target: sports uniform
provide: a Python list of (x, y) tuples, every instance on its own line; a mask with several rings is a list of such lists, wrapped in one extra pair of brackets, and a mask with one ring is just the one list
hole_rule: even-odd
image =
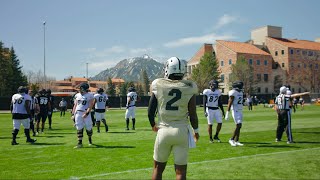
[(105, 114), (107, 104), (108, 100), (108, 98), (107, 94), (105, 94), (103, 89), (101, 88), (99, 88), (94, 96), (95, 110), (95, 115), (97, 127), (97, 131), (99, 134), (100, 130), (100, 121), (102, 121), (105, 126), (105, 131), (108, 132), (108, 127), (106, 123)]
[(242, 126), (243, 116), (243, 111), (242, 113), (243, 107), (243, 91), (242, 93), (243, 86), (243, 82), (241, 81), (234, 81), (232, 85), (233, 89), (228, 92), (229, 97), (228, 106), (228, 110), (226, 114), (225, 119), (228, 120), (229, 118), (229, 112), (231, 109), (232, 116), (234, 121), (236, 125), (236, 127), (233, 133), (233, 136), (230, 138), (229, 143), (232, 146), (243, 146), (243, 144), (239, 142), (240, 132), (240, 130)]
[(36, 140), (31, 139), (30, 136), (30, 129), (29, 131), (30, 125), (30, 116), (31, 118), (30, 108), (31, 96), (27, 94), (26, 95), (27, 90), (26, 88), (21, 86), (18, 90), (18, 93), (13, 95), (11, 101), (11, 110), (13, 122), (12, 140), (11, 144), (13, 145), (17, 145), (18, 144), (16, 141), (16, 137), (20, 129), (21, 123), (24, 127), (24, 132), (26, 136), (27, 137), (26, 142), (34, 143)]
[(51, 90), (49, 89), (48, 88), (46, 92), (47, 92), (48, 99), (50, 103), (50, 106), (48, 110), (48, 117), (49, 129), (52, 129), (52, 115), (54, 107), (54, 105), (55, 97), (51, 95)]
[(89, 141), (89, 145), (92, 145), (92, 133), (93, 135), (92, 128), (92, 122), (90, 114), (93, 105), (93, 101), (94, 97), (93, 94), (89, 93), (88, 94), (89, 86), (87, 83), (84, 83), (80, 84), (80, 93), (75, 94), (75, 98), (74, 105), (72, 113), (74, 118), (75, 124), (77, 130), (78, 144), (73, 148), (81, 148), (82, 146), (83, 131), (85, 126)]
[[(152, 179), (161, 179), (162, 175), (171, 152), (172, 151), (174, 155), (174, 161), (176, 172), (176, 179), (186, 179), (188, 154), (188, 149), (195, 146), (194, 137), (197, 141), (199, 137), (198, 130), (198, 120), (196, 112), (196, 106), (195, 95), (198, 91), (196, 84), (192, 81), (182, 80), (183, 76), (186, 72), (186, 62), (182, 61), (175, 57), (168, 59), (165, 66), (165, 78), (156, 79), (152, 82), (151, 89), (152, 95), (150, 99), (148, 110), (148, 118), (153, 131), (157, 132), (157, 136), (154, 145), (154, 168), (152, 176)], [(157, 110), (158, 112), (158, 124), (155, 123), (155, 116)], [(189, 119), (194, 130), (192, 130), (189, 124)]]
[(128, 89), (129, 93), (127, 95), (126, 114), (125, 112), (126, 126), (126, 130), (129, 130), (129, 119), (131, 116), (132, 122), (132, 130), (135, 130), (135, 109), (137, 98), (138, 98), (137, 93), (136, 93), (134, 88), (132, 87), (131, 87)]
[(36, 102), (35, 102), (38, 107), (39, 107), (40, 111), (38, 115), (37, 116), (37, 133), (39, 133), (39, 132), (40, 120), (41, 122), (41, 132), (45, 131), (44, 130), (45, 123), (48, 115), (48, 111), (49, 111), (51, 105), (48, 96), (46, 94), (46, 90), (44, 89), (42, 89), (36, 97)]
[[(218, 82), (215, 80), (210, 80), (209, 85), (210, 89), (205, 89), (203, 92), (203, 102), (205, 114), (206, 117), (208, 122), (208, 130), (210, 141), (212, 144), (214, 141), (214, 139), (220, 142), (220, 140), (218, 136), (221, 129), (222, 123), (222, 116), (219, 108), (219, 106), (224, 116), (224, 111), (223, 106), (221, 100), (221, 92), (218, 88)], [(215, 119), (217, 123), (216, 132), (216, 133), (213, 139), (212, 136), (212, 131), (213, 119)]]

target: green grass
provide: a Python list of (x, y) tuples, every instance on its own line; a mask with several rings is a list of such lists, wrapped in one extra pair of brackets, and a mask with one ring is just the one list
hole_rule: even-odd
[[(0, 114), (0, 179), (151, 179), (153, 160), (153, 145), (156, 134), (152, 132), (148, 121), (146, 108), (138, 108), (137, 113), (136, 131), (125, 131), (124, 109), (111, 109), (106, 114), (110, 132), (97, 134), (94, 126), (93, 146), (88, 146), (86, 133), (84, 136), (84, 149), (73, 149), (77, 142), (76, 131), (73, 126), (69, 112), (64, 118), (60, 118), (58, 113), (54, 113), (53, 122), (53, 130), (45, 129), (45, 133), (38, 135), (36, 145), (26, 144), (22, 126), (17, 140), (20, 144), (16, 146), (10, 145), (12, 126), (11, 114)], [(235, 126), (232, 119), (224, 122), (220, 135), (221, 143), (210, 144), (207, 132), (207, 125), (202, 108), (198, 108), (198, 114), (200, 125), (200, 140), (195, 149), (190, 149), (187, 179), (320, 179), (320, 118), (319, 114), (320, 106), (306, 106), (304, 111), (298, 110), (292, 117), (293, 138), (297, 143), (288, 145), (284, 142), (275, 143), (275, 131), (277, 124), (276, 115), (272, 108), (255, 107), (254, 111), (244, 111), (244, 121), (240, 139), (245, 145), (241, 147), (231, 147), (227, 142), (230, 137)], [(172, 156), (164, 173), (164, 179), (175, 179)], [(284, 133), (284, 140), (287, 138)]]

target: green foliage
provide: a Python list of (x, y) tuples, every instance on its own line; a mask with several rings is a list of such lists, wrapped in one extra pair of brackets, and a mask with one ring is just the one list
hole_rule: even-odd
[(148, 75), (145, 69), (142, 70), (143, 85), (143, 91), (145, 92), (145, 96), (146, 94), (147, 96), (150, 89), (150, 81), (148, 77)]
[(254, 73), (254, 70), (252, 66), (247, 62), (245, 58), (241, 56), (238, 60), (237, 58), (236, 64), (232, 64), (231, 71), (232, 69), (232, 73), (230, 75), (230, 84), (235, 81), (238, 80), (242, 81), (244, 84), (244, 92), (251, 94), (255, 86), (256, 82), (255, 82), (253, 77)]
[[(34, 145), (26, 144), (22, 126), (19, 132), (17, 140), (20, 144), (16, 146), (10, 145), (12, 128), (11, 114), (0, 114), (0, 160), (0, 179), (151, 179), (153, 167), (153, 150), (156, 134), (151, 129), (147, 116), (147, 108), (137, 108), (136, 115), (136, 130), (125, 131), (124, 113), (126, 109), (109, 109), (106, 113), (106, 118), (109, 128), (109, 132), (96, 133), (97, 128), (93, 126), (93, 146), (88, 146), (88, 137), (84, 131), (83, 149), (72, 149), (77, 143), (77, 136), (70, 113), (66, 113), (65, 117), (60, 117), (60, 112), (53, 113), (53, 130), (48, 130), (46, 125), (45, 133), (36, 136), (37, 141)], [(299, 107), (297, 112), (293, 114), (292, 119), (293, 137), (296, 142), (295, 144), (286, 144), (284, 132), (283, 142), (274, 143), (277, 124), (276, 115), (273, 109), (255, 105), (253, 111), (244, 110), (244, 119), (240, 139), (244, 146), (240, 147), (231, 147), (228, 142), (235, 127), (233, 120), (224, 121), (219, 136), (222, 142), (210, 144), (207, 129), (207, 121), (203, 114), (203, 108), (198, 107), (200, 137), (197, 147), (189, 150), (189, 158), (187, 178), (194, 179), (320, 179), (319, 169), (320, 165), (320, 147), (319, 134), (320, 130), (319, 117), (319, 106), (306, 106), (302, 112)], [(163, 179), (175, 179), (173, 156), (171, 155), (163, 175)], [(105, 129), (101, 124), (101, 130)]]
[(126, 96), (128, 87), (129, 87), (128, 84), (129, 86), (128, 82), (126, 82), (122, 84), (120, 88), (120, 95), (122, 96)]
[(214, 79), (218, 80), (219, 76), (218, 67), (217, 61), (215, 55), (212, 53), (205, 53), (203, 57), (201, 57), (200, 62), (192, 71), (191, 78), (197, 84), (199, 91), (200, 92), (201, 92), (206, 88), (208, 87), (208, 82), (213, 79)]
[(108, 86), (106, 91), (109, 97), (110, 96), (116, 96), (116, 93), (115, 86), (112, 81), (111, 77), (108, 77), (107, 82), (108, 82)]
[(10, 96), (16, 93), (18, 87), (21, 86), (27, 86), (27, 80), (26, 76), (22, 73), (21, 68), (22, 70), (22, 66), (20, 66), (20, 62), (16, 55), (13, 47), (11, 47), (10, 51), (9, 49), (4, 47), (3, 43), (0, 40), (0, 83), (1, 81), (0, 88), (0, 96)]

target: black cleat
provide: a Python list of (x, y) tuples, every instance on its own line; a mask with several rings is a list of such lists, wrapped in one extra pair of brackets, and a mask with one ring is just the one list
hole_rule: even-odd
[(15, 142), (17, 141), (13, 141), (12, 140), (11, 145), (18, 145), (20, 143)]
[(218, 136), (214, 136), (214, 140), (215, 140), (220, 143), (221, 142)]
[(29, 143), (34, 144), (36, 141), (36, 139), (27, 139), (26, 142)]

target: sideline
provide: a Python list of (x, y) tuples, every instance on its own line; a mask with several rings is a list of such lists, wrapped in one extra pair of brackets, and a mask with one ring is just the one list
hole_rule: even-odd
[[(300, 152), (304, 151), (320, 149), (320, 147), (316, 147), (318, 148), (312, 148), (299, 150), (285, 151), (269, 153), (252, 155), (246, 156), (234, 157), (223, 159), (212, 160), (200, 161), (196, 162), (188, 163), (188, 165), (197, 164), (201, 164), (211, 162), (227, 161), (230, 160), (246, 158), (264, 156), (278, 154), (288, 153), (295, 152)], [(140, 171), (148, 171), (154, 169), (152, 168), (144, 168), (140, 169), (136, 169), (124, 171), (115, 172), (99, 174), (95, 175), (79, 177), (72, 176), (68, 179), (76, 180), (80, 179), (84, 179), (95, 178), (104, 176), (118, 174), (135, 172)], [(173, 167), (173, 165), (167, 165), (166, 169), (167, 168)]]

